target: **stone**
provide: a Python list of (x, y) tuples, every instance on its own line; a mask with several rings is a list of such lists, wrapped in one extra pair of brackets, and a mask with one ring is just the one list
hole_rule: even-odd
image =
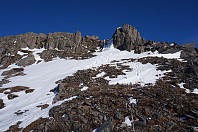
[(126, 128), (127, 126), (127, 124), (125, 123), (123, 123), (119, 126), (122, 128)]
[(195, 43), (188, 43), (187, 44), (183, 44), (180, 46), (187, 48), (191, 48), (189, 49), (194, 48), (195, 48)]
[(177, 124), (172, 121), (170, 121), (167, 125), (166, 130), (170, 131), (170, 130)]
[(17, 95), (11, 94), (8, 94), (7, 98), (10, 100), (15, 98), (20, 96)]
[(94, 36), (93, 34), (93, 36), (85, 35), (85, 38), (93, 40), (98, 40), (98, 36)]
[(122, 114), (118, 113), (114, 116), (118, 119), (121, 120), (122, 118)]
[(10, 75), (15, 74), (19, 72), (23, 72), (24, 70), (24, 68), (13, 68), (13, 69), (6, 71), (5, 71), (0, 75), (3, 76), (9, 76), (7, 75), (12, 76)]
[(104, 122), (100, 127), (98, 131), (99, 132), (112, 132), (114, 127), (112, 123), (113, 122), (108, 121), (106, 122)]
[(34, 55), (28, 55), (26, 58), (22, 59), (18, 62), (16, 64), (20, 66), (24, 66), (24, 67), (35, 63), (36, 61)]
[(4, 106), (3, 100), (1, 98), (0, 100), (0, 108), (1, 110)]
[(129, 51), (134, 50), (136, 54), (137, 53), (140, 53), (144, 51), (143, 46), (142, 38), (141, 38), (140, 34), (135, 27), (129, 26), (131, 25), (124, 24), (121, 28), (117, 28), (114, 34), (113, 35), (113, 41), (114, 47), (119, 49), (121, 50), (125, 50)]

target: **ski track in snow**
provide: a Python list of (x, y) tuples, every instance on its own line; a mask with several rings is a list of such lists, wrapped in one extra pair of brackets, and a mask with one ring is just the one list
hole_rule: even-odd
[[(104, 64), (110, 64), (111, 61), (116, 60), (126, 59), (133, 58), (139, 58), (149, 56), (162, 56), (170, 58), (180, 58), (180, 52), (175, 53), (170, 55), (164, 54), (164, 55), (156, 53), (147, 52), (140, 54), (135, 54), (131, 52), (125, 51), (120, 51), (117, 49), (113, 48), (113, 45), (107, 47), (109, 48), (104, 48), (102, 52), (96, 52), (96, 56), (92, 58), (84, 60), (69, 60), (61, 59), (57, 58), (56, 60), (48, 62), (43, 61), (38, 64), (34, 64), (26, 67), (24, 69), (25, 76), (18, 76), (10, 78), (9, 79), (11, 82), (2, 86), (2, 88), (12, 87), (17, 86), (25, 86), (31, 89), (35, 89), (34, 92), (26, 94), (24, 91), (12, 93), (20, 96), (12, 100), (8, 100), (6, 95), (0, 92), (0, 98), (4, 100), (5, 106), (3, 109), (0, 109), (0, 116), (1, 114), (0, 123), (0, 131), (8, 130), (9, 126), (16, 124), (18, 121), (22, 121), (19, 127), (25, 127), (34, 121), (42, 117), (44, 118), (49, 117), (48, 113), (50, 109), (54, 106), (59, 105), (65, 101), (69, 101), (76, 97), (76, 96), (60, 101), (55, 104), (51, 104), (55, 95), (55, 94), (49, 91), (57, 86), (55, 82), (68, 76), (70, 76), (78, 70), (89, 69), (87, 68), (98, 67)], [(150, 74), (151, 70), (156, 70), (156, 66), (150, 64), (143, 64), (139, 62), (132, 62), (126, 64), (135, 69), (130, 72), (126, 72), (127, 76), (118, 76), (118, 78), (113, 79), (109, 82), (113, 84), (118, 82), (121, 83), (139, 82), (146, 83), (155, 83), (156, 75), (162, 72), (156, 72)], [(35, 49), (33, 53), (37, 61), (41, 60), (37, 53), (41, 53), (42, 49), (38, 50)], [(42, 110), (36, 106), (43, 104), (49, 104), (48, 108)], [(0, 75), (3, 71), (18, 67), (20, 67), (13, 64), (6, 69), (0, 71)], [(21, 115), (13, 114), (19, 110), (24, 111), (29, 110)], [(143, 74), (148, 67), (150, 69), (147, 72)], [(144, 76), (148, 76), (154, 79), (147, 78)], [(137, 77), (138, 77), (134, 82), (133, 80)], [(136, 75), (133, 74), (134, 70)]]

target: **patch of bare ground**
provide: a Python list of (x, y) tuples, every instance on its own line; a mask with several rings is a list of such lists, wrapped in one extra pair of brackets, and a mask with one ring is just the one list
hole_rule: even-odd
[(2, 87), (2, 85), (10, 82), (8, 79), (11, 77), (18, 76), (22, 76), (26, 75), (23, 73), (24, 69), (25, 68), (13, 68), (13, 69), (5, 71), (0, 75), (5, 77), (0, 81), (0, 87)]
[(35, 106), (42, 109), (40, 110), (46, 109), (49, 105), (50, 104), (46, 104), (42, 105)]
[(22, 130), (22, 128), (19, 128), (19, 126), (22, 122), (23, 121), (19, 121), (14, 125), (10, 126), (9, 129), (4, 132), (18, 132)]
[(25, 93), (30, 93), (34, 91), (34, 89), (29, 89), (29, 87), (21, 86), (16, 86), (16, 87), (2, 88), (0, 89), (0, 93), (9, 94), (13, 94), (11, 93), (18, 92), (25, 91)]
[(17, 111), (13, 114), (20, 115), (21, 115), (26, 112), (30, 110), (26, 110), (24, 111), (19, 110)]
[(44, 128), (46, 127), (43, 125), (38, 125), (40, 124), (44, 124), (50, 120), (47, 118), (39, 118), (39, 119), (33, 122), (21, 131), (26, 132), (28, 132), (32, 130), (37, 131), (41, 130), (42, 128), (45, 132)]

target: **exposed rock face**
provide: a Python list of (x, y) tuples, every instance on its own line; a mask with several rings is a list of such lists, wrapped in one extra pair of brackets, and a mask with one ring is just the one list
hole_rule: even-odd
[(53, 60), (51, 59), (55, 57), (65, 58), (70, 57), (73, 59), (79, 59), (78, 56), (84, 56), (80, 58), (82, 59), (86, 59), (92, 57), (91, 53), (89, 52), (94, 52), (101, 43), (105, 43), (101, 40), (99, 40), (97, 36), (90, 36), (86, 35), (85, 37), (82, 37), (80, 32), (78, 31), (75, 33), (58, 32), (46, 34), (41, 33), (37, 34), (32, 32), (24, 34), (14, 36), (10, 36), (0, 37), (0, 65), (2, 65), (0, 68), (5, 68), (9, 65), (14, 63), (19, 60), (18, 65), (23, 66), (32, 65), (35, 61), (35, 60), (31, 54), (31, 53), (27, 52), (28, 56), (29, 57), (23, 58), (25, 59), (20, 60), (23, 56), (18, 54), (18, 51), (22, 51), (21, 48), (27, 48), (31, 49), (36, 48), (43, 48), (43, 46), (46, 50), (41, 54), (42, 56), (41, 58), (47, 61)]
[(25, 66), (30, 65), (35, 63), (36, 61), (34, 57), (34, 55), (30, 55), (25, 58), (20, 60), (17, 64), (17, 65), (21, 66)]
[(121, 28), (117, 28), (114, 34), (113, 35), (113, 41), (114, 47), (115, 47), (121, 50), (129, 50), (127, 51), (135, 50), (136, 53), (140, 53), (143, 52), (143, 41), (140, 35), (140, 34), (135, 27), (129, 26), (131, 25), (124, 24)]
[(198, 51), (195, 47), (195, 43), (188, 43), (186, 44), (181, 45), (182, 52), (181, 57), (185, 59), (188, 59), (194, 57), (198, 57), (198, 53), (197, 55)]

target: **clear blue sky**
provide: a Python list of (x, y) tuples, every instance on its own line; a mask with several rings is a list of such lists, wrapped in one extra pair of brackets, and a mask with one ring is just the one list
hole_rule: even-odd
[(23, 34), (27, 32), (43, 33), (56, 32), (76, 32), (78, 29), (83, 35), (97, 35), (101, 39), (110, 39), (116, 28), (125, 24), (129, 24), (136, 27), (140, 33), (142, 37), (148, 40), (175, 42), (181, 44), (195, 41), (198, 48), (198, 0), (96, 0), (98, 1), (90, 0), (1, 0), (0, 5), (0, 36)]

